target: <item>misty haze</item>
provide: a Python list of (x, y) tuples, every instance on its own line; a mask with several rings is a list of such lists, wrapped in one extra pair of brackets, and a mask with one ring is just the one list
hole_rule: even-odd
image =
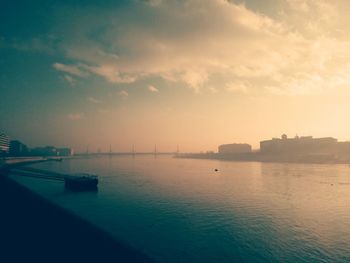
[(346, 0), (130, 0), (106, 1), (2, 0), (0, 6), (0, 262), (288, 262), (350, 262), (350, 126), (347, 114), (350, 110), (350, 2)]

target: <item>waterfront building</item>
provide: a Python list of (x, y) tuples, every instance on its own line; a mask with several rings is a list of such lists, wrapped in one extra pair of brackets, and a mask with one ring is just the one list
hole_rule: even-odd
[(253, 150), (252, 149), (251, 145), (244, 143), (233, 143), (231, 144), (224, 144), (219, 146), (218, 149), (218, 153), (223, 154), (236, 154), (245, 153), (249, 153)]
[(38, 156), (57, 156), (57, 149), (55, 147), (51, 146), (47, 146), (45, 147), (37, 147), (31, 150), (31, 155)]
[(279, 138), (273, 138), (270, 140), (260, 141), (260, 152), (264, 154), (336, 154), (339, 150), (339, 144), (337, 139), (330, 137), (318, 138), (314, 138), (311, 136), (296, 136), (293, 138), (289, 138), (284, 134)]
[(28, 155), (28, 147), (24, 144), (21, 142), (17, 140), (11, 140), (10, 142), (9, 151), (9, 155), (12, 156), (24, 156)]
[(350, 142), (346, 141), (344, 142), (338, 142), (337, 145), (337, 149), (339, 154), (345, 154), (350, 155)]
[(8, 154), (9, 150), (9, 137), (5, 134), (0, 132), (0, 156), (3, 156)]

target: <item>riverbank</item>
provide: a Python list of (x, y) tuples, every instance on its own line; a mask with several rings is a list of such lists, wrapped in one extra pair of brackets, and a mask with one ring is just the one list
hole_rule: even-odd
[(115, 240), (108, 234), (91, 224), (59, 207), (54, 205), (45, 199), (26, 188), (18, 184), (1, 173), (0, 176), (0, 262), (110, 262), (154, 262), (142, 253), (135, 250)]

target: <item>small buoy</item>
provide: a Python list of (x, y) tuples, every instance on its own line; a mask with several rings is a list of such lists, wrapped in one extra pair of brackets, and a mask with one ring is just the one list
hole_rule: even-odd
[(220, 170), (216, 169), (214, 171), (216, 172)]

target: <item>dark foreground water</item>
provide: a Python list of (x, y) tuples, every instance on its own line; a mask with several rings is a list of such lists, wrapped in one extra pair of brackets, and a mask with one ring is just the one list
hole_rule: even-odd
[(98, 193), (72, 193), (64, 190), (63, 183), (30, 178), (16, 177), (16, 180), (63, 207), (108, 231), (118, 239), (161, 262), (350, 262), (350, 167), (346, 165), (282, 164), (243, 162), (226, 162), (214, 160), (175, 159), (170, 156), (135, 156), (120, 156), (108, 157), (70, 160), (59, 163), (44, 163), (34, 167), (61, 172), (84, 172), (95, 173), (101, 176)]

